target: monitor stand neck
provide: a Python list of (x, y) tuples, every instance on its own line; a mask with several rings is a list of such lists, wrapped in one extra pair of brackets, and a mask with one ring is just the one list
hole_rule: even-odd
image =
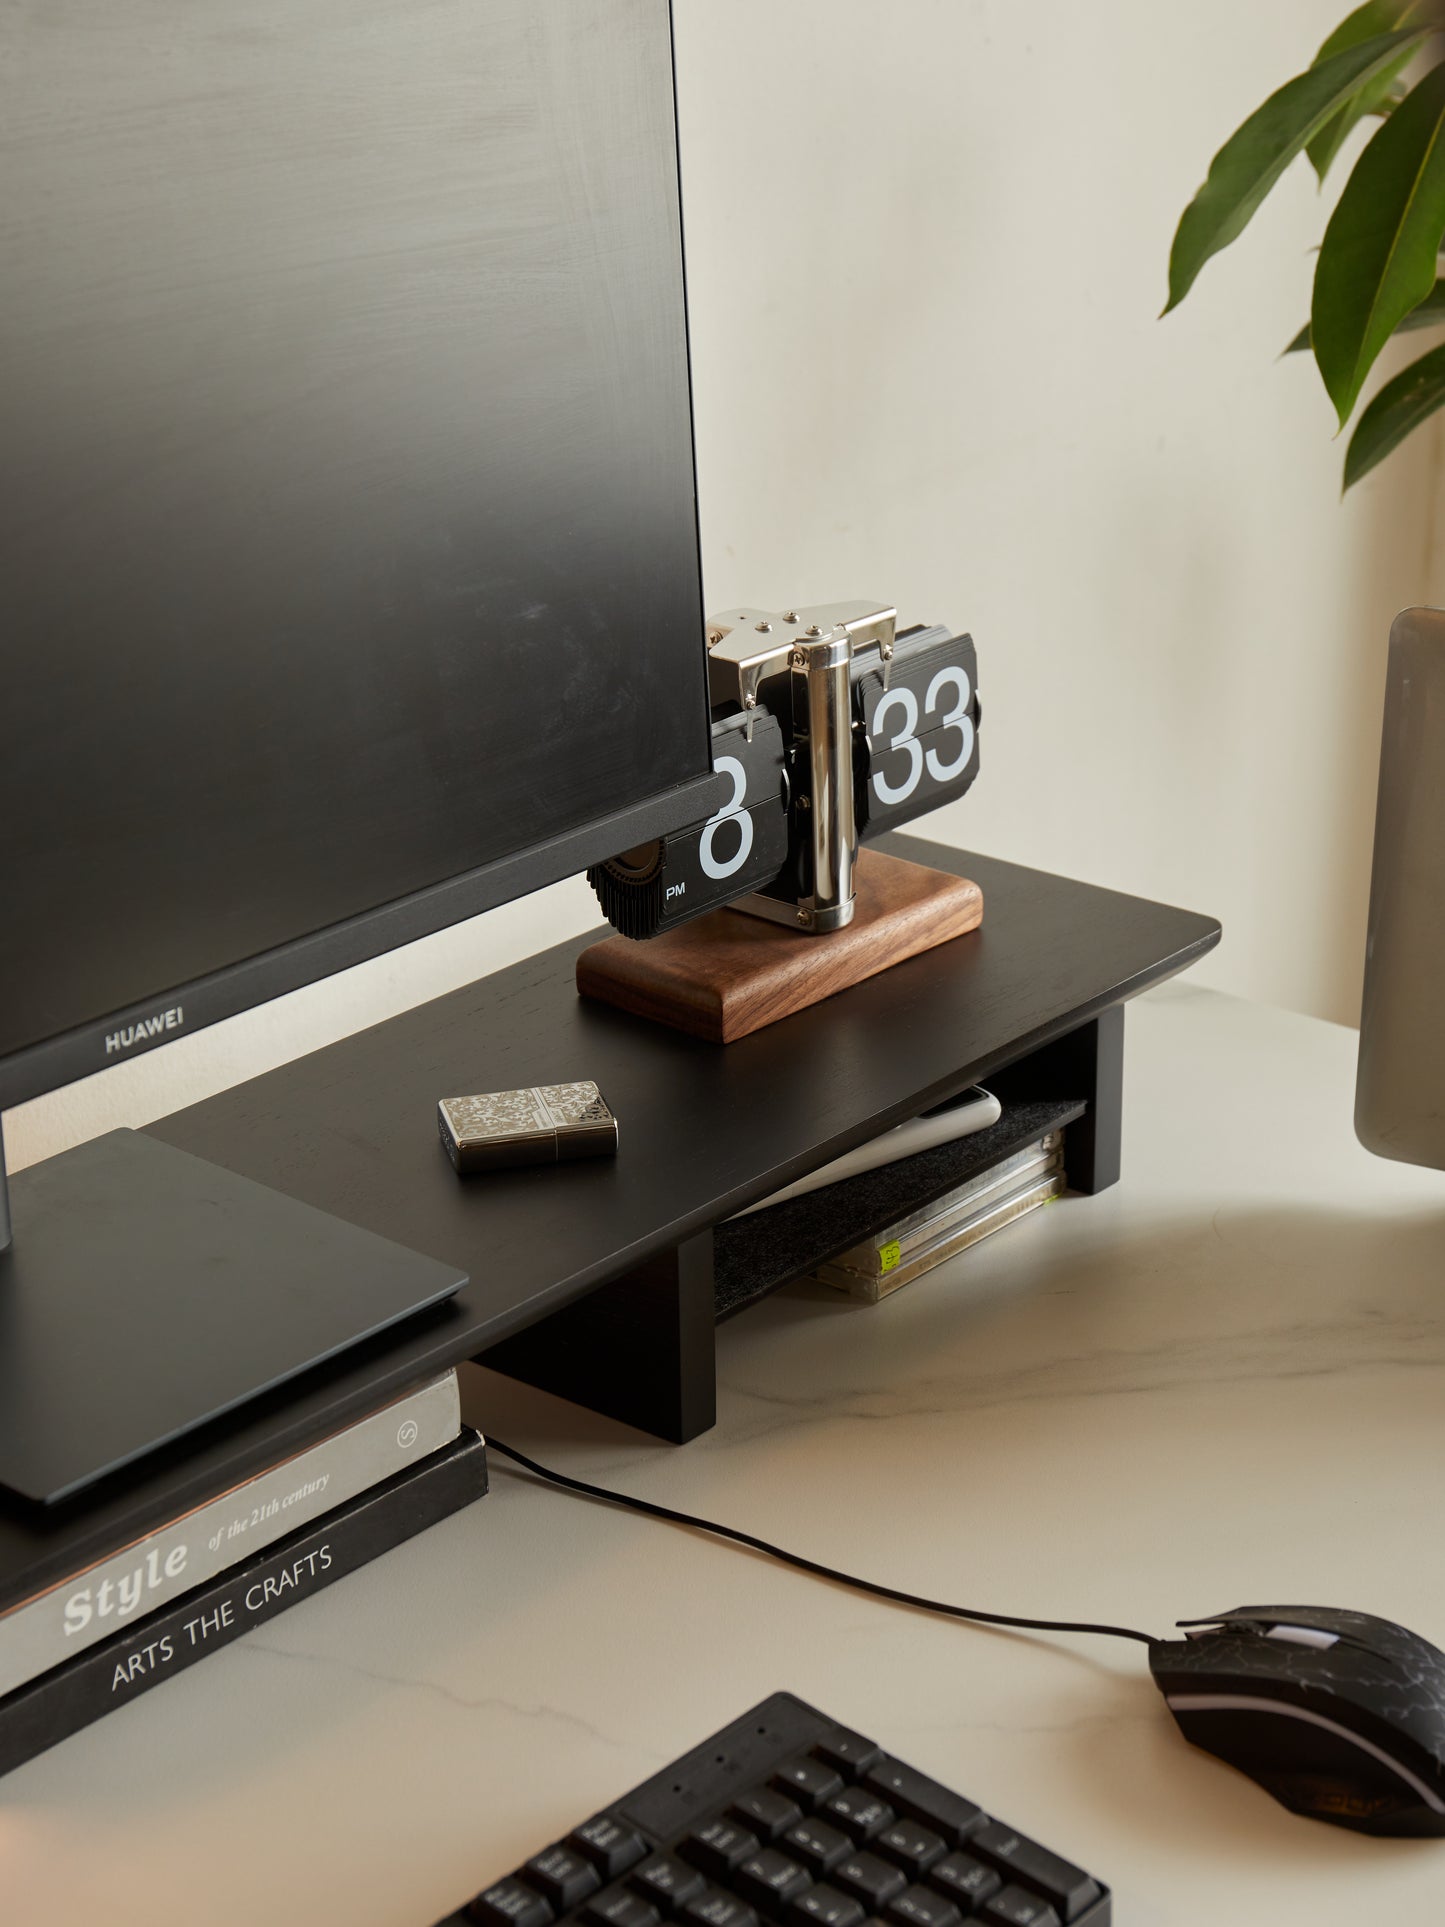
[(11, 1242), (11, 1228), (7, 1177), (4, 1150), (3, 1119), (0, 1119), (0, 1252), (4, 1251)]

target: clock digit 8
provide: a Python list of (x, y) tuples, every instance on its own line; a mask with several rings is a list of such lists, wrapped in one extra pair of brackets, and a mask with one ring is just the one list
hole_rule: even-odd
[(787, 859), (789, 840), (784, 742), (778, 721), (764, 708), (753, 710), (751, 730), (743, 713), (736, 709), (712, 720), (713, 769), (730, 780), (732, 791), (721, 808), (703, 822), (669, 834), (589, 869), (587, 875), (610, 922), (625, 936), (639, 939), (653, 936), (751, 892), (776, 877)]

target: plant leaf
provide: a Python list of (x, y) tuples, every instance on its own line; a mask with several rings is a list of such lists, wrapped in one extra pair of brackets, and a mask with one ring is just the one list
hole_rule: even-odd
[[(1445, 278), (1439, 278), (1427, 296), (1398, 323), (1394, 333), (1398, 334), (1429, 326), (1445, 325)], [(1310, 324), (1307, 322), (1282, 353), (1289, 354), (1309, 349), (1312, 345)]]
[(1347, 490), (1395, 448), (1409, 434), (1445, 402), (1445, 343), (1418, 359), (1379, 390), (1363, 412), (1351, 438), (1346, 455), (1342, 489)]
[(1435, 287), (1437, 258), (1445, 231), (1445, 66), (1437, 66), (1425, 76), (1401, 106), (1379, 128), (1356, 163), (1328, 225), (1317, 261), (1313, 287), (1311, 337), (1317, 363), (1343, 428), (1370, 367), (1396, 327)]
[(1183, 299), (1207, 259), (1238, 237), (1290, 162), (1363, 85), (1397, 62), (1404, 49), (1418, 45), (1425, 35), (1420, 29), (1377, 36), (1340, 52), (1283, 85), (1250, 116), (1215, 155), (1206, 180), (1182, 216), (1170, 251), (1168, 312)]
[(1392, 111), (1403, 97), (1395, 85), (1417, 51), (1411, 46), (1373, 81), (1358, 91), (1348, 105), (1332, 119), (1306, 149), (1319, 181), (1323, 183), (1329, 168), (1348, 136), (1362, 119)]
[[(1394, 64), (1358, 90), (1351, 100), (1307, 144), (1307, 154), (1321, 184), (1345, 139), (1362, 118), (1389, 110), (1399, 98), (1395, 84), (1416, 50), (1406, 49)], [(1341, 51), (1383, 33), (1394, 31), (1410, 23), (1422, 11), (1422, 0), (1365, 0), (1323, 42), (1312, 64), (1316, 66)]]

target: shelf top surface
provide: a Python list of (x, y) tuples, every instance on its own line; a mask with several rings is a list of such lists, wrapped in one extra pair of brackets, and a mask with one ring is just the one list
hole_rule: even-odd
[[(142, 1531), (167, 1510), (394, 1395), (425, 1374), (472, 1355), (747, 1204), (1186, 967), (1219, 940), (1214, 919), (970, 853), (894, 835), (876, 847), (978, 881), (985, 901), (982, 927), (749, 1037), (718, 1047), (576, 996), (575, 956), (601, 933), (593, 931), (151, 1125), (150, 1134), (468, 1273), (471, 1282), (445, 1307), (352, 1351), (283, 1394), (256, 1401), (186, 1455), (169, 1448), (146, 1462), (145, 1476), (105, 1497), (90, 1516), (99, 1538), (129, 1524)], [(437, 1142), (436, 1109), (440, 1097), (595, 1079), (620, 1122), (617, 1158), (459, 1178)], [(0, 1510), (0, 1611), (48, 1561), (56, 1530)]]
[[(472, 1274), (456, 1306), (481, 1335), (517, 1328), (512, 1312), (541, 1298), (557, 1305), (971, 1083), (990, 1069), (1189, 963), (1216, 940), (1219, 926), (1206, 918), (1012, 865), (895, 837), (893, 853), (976, 878), (986, 895), (983, 927), (735, 1043), (718, 1047), (576, 996), (574, 959), (599, 933), (570, 941), (150, 1126), (154, 1135)], [(596, 1081), (620, 1122), (617, 1158), (459, 1178), (437, 1142), (438, 1099), (585, 1079)]]

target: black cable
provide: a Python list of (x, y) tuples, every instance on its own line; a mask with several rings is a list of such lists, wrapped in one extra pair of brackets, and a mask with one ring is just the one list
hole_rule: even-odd
[(486, 1441), (488, 1450), (498, 1452), (540, 1479), (582, 1495), (730, 1540), (821, 1578), (913, 1608), (980, 1623), (1043, 1632), (1071, 1632), (1131, 1639), (1152, 1646), (1160, 1642), (1147, 1633), (1105, 1624), (1041, 1620), (985, 1612), (935, 1601), (878, 1583), (852, 1576), (777, 1546), (748, 1533), (550, 1470), (488, 1433)]

